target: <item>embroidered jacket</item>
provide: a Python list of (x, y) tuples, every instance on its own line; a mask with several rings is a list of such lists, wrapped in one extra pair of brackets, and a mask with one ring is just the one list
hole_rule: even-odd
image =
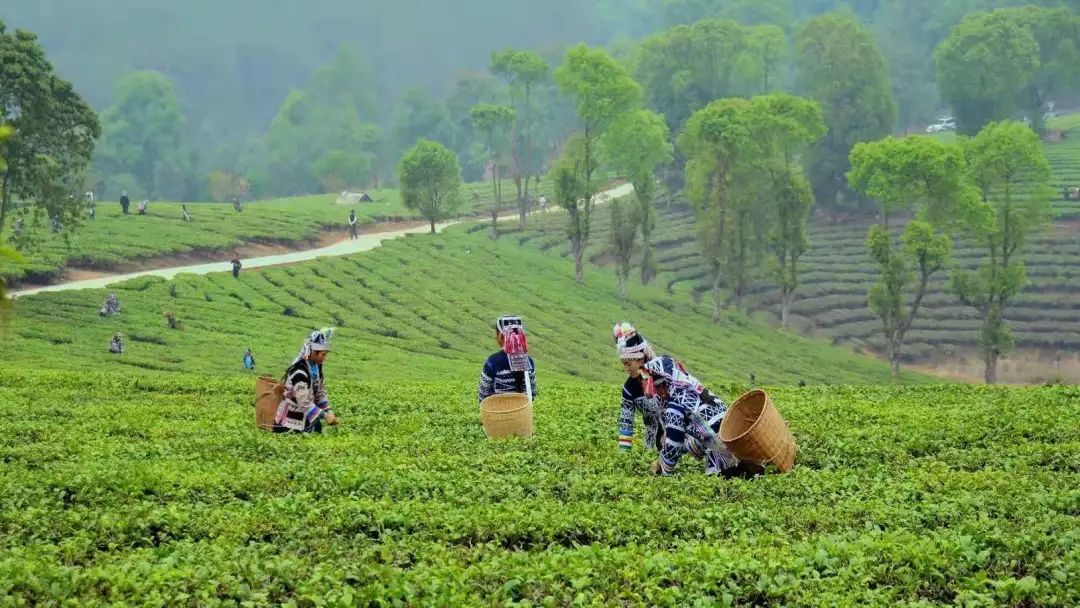
[[(482, 402), (486, 398), (494, 394), (513, 393), (526, 393), (524, 372), (513, 371), (510, 366), (509, 356), (503, 351), (498, 351), (489, 356), (485, 363), (480, 376), (478, 391), (478, 402)], [(539, 392), (536, 382), (534, 360), (529, 356), (529, 368), (528, 373), (533, 396), (535, 397)]]
[(645, 429), (644, 447), (651, 449), (658, 449), (661, 425), (661, 404), (658, 398), (645, 396), (641, 377), (637, 378), (628, 378), (622, 389), (621, 410), (619, 421), (619, 445), (621, 449), (627, 450), (631, 448), (634, 432), (635, 412), (641, 412)]
[(315, 423), (328, 413), (332, 412), (326, 391), (322, 366), (313, 364), (301, 359), (292, 365), (286, 372), (284, 397), (277, 409), (275, 423), (283, 426), (288, 418), (298, 419), (302, 416), (305, 432), (314, 430)]

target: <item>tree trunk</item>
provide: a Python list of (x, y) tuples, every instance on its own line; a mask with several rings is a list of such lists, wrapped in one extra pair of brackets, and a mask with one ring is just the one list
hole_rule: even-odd
[(714, 323), (719, 323), (720, 319), (721, 302), (720, 297), (720, 275), (718, 271), (714, 271), (713, 274), (712, 286), (713, 310), (713, 317), (712, 319)]
[(494, 206), (491, 213), (492, 221), (491, 229), (493, 239), (497, 239), (498, 235), (497, 222), (500, 209), (499, 175), (497, 162), (492, 159), (492, 175)]
[(576, 281), (579, 285), (583, 285), (583, 268), (584, 246), (581, 242), (575, 242), (574, 245), (575, 269), (575, 275)]
[(8, 169), (5, 173), (2, 183), (0, 186), (0, 233), (2, 233), (5, 226), (6, 218), (8, 211), (8, 203), (10, 195), (10, 175), (11, 168), (9, 163)]
[(643, 256), (641, 268), (641, 279), (642, 285), (648, 285), (655, 278), (652, 269), (654, 259), (652, 248), (647, 239), (646, 238), (643, 247)]
[(790, 320), (790, 306), (792, 299), (793, 291), (789, 286), (784, 286), (782, 290), (781, 309), (781, 327), (786, 330), (789, 326)]
[(620, 299), (626, 299), (627, 295), (626, 288), (626, 277), (622, 271), (618, 272), (619, 291), (619, 295)]
[(432, 234), (436, 234), (436, 223), (434, 218), (433, 215), (430, 219), (429, 217), (430, 225), (430, 233)]
[(891, 336), (887, 336), (887, 353), (892, 374), (894, 378), (898, 379), (900, 374), (899, 346), (895, 337), (890, 335)]
[(997, 377), (997, 364), (998, 356), (995, 350), (989, 347), (985, 352), (985, 370), (984, 377), (986, 384), (995, 384)]

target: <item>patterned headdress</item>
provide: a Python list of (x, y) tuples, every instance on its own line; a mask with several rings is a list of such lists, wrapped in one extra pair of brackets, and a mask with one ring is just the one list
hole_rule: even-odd
[(655, 354), (651, 346), (644, 337), (640, 335), (634, 327), (629, 322), (622, 322), (614, 326), (613, 332), (619, 357), (623, 360), (634, 359), (641, 359), (650, 360), (655, 358)]
[(654, 359), (645, 364), (644, 369), (649, 375), (654, 385), (670, 384), (672, 388), (688, 388), (700, 394), (705, 388), (696, 378), (689, 374), (682, 364), (669, 356), (665, 355)]
[(503, 350), (508, 354), (523, 354), (528, 352), (528, 348), (523, 321), (517, 315), (504, 315), (496, 319), (495, 328), (503, 338)]
[(334, 328), (324, 328), (315, 331), (310, 335), (303, 345), (294, 363), (308, 358), (312, 352), (329, 350), (329, 342), (333, 335), (335, 330)]

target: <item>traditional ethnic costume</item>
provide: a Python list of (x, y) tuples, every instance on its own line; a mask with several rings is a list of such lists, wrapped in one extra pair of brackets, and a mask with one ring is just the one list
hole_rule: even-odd
[(712, 394), (678, 362), (668, 355), (661, 355), (646, 363), (644, 368), (649, 376), (645, 390), (645, 394), (655, 394), (655, 385), (667, 385), (668, 396), (661, 399), (664, 408), (662, 418), (664, 429), (664, 439), (659, 460), (661, 475), (671, 475), (683, 454), (690, 452), (694, 457), (706, 459), (706, 473), (711, 475), (722, 474), (726, 477), (737, 474), (739, 461), (719, 439), (719, 429), (727, 409), (726, 404), (718, 397)]
[[(503, 349), (489, 356), (484, 365), (479, 380), (478, 403), (494, 394), (513, 393), (526, 393), (529, 388), (534, 398), (538, 392), (535, 374), (535, 367), (533, 359), (527, 356), (527, 371), (515, 371), (511, 364), (511, 355), (527, 354), (527, 346), (523, 322), (519, 317), (508, 315), (499, 318), (496, 322), (495, 328), (503, 338)], [(526, 386), (526, 372), (528, 376), (529, 387)]]
[(329, 350), (329, 341), (333, 333), (332, 327), (313, 332), (305, 342), (296, 358), (286, 372), (284, 397), (280, 403), (276, 412), (274, 432), (322, 432), (322, 418), (332, 412), (325, 388), (325, 379), (322, 365), (311, 363), (308, 358), (312, 352)]
[[(644, 446), (650, 449), (659, 449), (662, 436), (661, 414), (662, 410), (659, 398), (645, 395), (643, 376), (628, 378), (622, 387), (621, 410), (619, 421), (619, 447), (623, 450), (630, 450), (634, 433), (635, 413), (641, 413), (645, 429)], [(621, 360), (642, 360), (643, 363), (655, 357), (653, 350), (647, 341), (628, 322), (615, 325), (614, 332), (618, 353)]]

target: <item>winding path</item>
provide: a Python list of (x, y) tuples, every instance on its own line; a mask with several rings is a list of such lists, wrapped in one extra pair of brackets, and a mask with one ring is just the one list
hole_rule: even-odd
[[(345, 239), (330, 246), (281, 254), (245, 259), (243, 263), (245, 269), (301, 263), (323, 257), (341, 256), (373, 250), (387, 240), (398, 238), (408, 234), (428, 233), (430, 229), (427, 224), (411, 228), (361, 234), (355, 239)], [(231, 272), (230, 262), (214, 262), (186, 266), (151, 269), (129, 273), (115, 274), (97, 278), (64, 282), (38, 287), (13, 290), (10, 295), (18, 297), (45, 292), (103, 288), (113, 284), (140, 277), (155, 276), (170, 279), (181, 273), (203, 275), (218, 272)], [(596, 203), (603, 203), (632, 194), (632, 185), (625, 184), (599, 194)], [(474, 219), (457, 219), (435, 225), (439, 232), (447, 227), (466, 222), (478, 221)], [(519, 217), (516, 213), (503, 216), (499, 219), (511, 220)], [(559, 207), (553, 207), (548, 211), (556, 211)]]

